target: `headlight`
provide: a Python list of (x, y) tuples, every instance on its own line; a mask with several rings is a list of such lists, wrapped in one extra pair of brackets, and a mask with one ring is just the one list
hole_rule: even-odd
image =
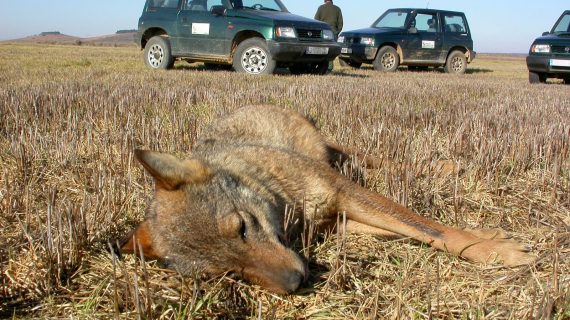
[(334, 35), (332, 31), (333, 30), (323, 30), (323, 39), (328, 40), (334, 40)]
[(536, 53), (550, 53), (551, 51), (551, 46), (547, 44), (533, 44), (531, 48), (531, 52)]
[(337, 40), (338, 43), (344, 43), (345, 41), (345, 36), (339, 36)]
[(286, 38), (297, 38), (294, 28), (290, 27), (277, 27), (276, 31), (276, 35), (279, 37)]
[(360, 43), (368, 46), (374, 46), (374, 38), (372, 37), (362, 37)]

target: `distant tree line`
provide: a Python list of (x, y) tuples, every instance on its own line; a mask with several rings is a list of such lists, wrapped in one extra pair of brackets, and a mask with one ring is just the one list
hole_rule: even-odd
[(42, 32), (41, 31), (40, 36), (57, 35), (61, 35), (62, 34), (58, 31), (50, 31), (46, 32)]

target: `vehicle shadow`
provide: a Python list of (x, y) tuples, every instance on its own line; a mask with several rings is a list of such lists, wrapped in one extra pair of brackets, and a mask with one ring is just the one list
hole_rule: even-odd
[(329, 75), (337, 76), (342, 77), (361, 78), (361, 79), (370, 78), (370, 76), (369, 75), (361, 74), (354, 73), (353, 71), (357, 70), (355, 69), (342, 69), (338, 70), (334, 69)]
[(493, 73), (494, 71), (495, 70), (480, 68), (468, 68), (465, 73), (468, 74), (476, 74)]
[[(186, 71), (209, 72), (234, 72), (230, 66), (221, 66), (217, 67), (211, 66), (207, 66), (203, 64), (198, 63), (194, 64), (182, 63), (176, 63), (173, 68), (173, 70)], [(369, 78), (370, 76), (362, 74), (353, 73), (351, 69), (347, 68), (336, 68), (331, 72), (326, 75), (343, 77), (362, 78)], [(284, 76), (298, 76), (291, 73), (288, 68), (276, 68), (273, 75)]]
[(197, 71), (207, 71), (211, 72), (226, 71), (231, 71), (231, 66), (207, 66), (203, 64), (199, 63), (187, 64), (189, 63), (178, 63), (174, 65), (173, 70)]
[[(369, 78), (370, 76), (362, 74), (358, 74), (351, 71), (354, 71), (350, 69), (335, 68), (330, 72), (325, 75), (332, 76), (344, 77), (359, 78)], [(310, 75), (312, 74), (307, 74), (295, 75), (290, 72), (288, 68), (277, 68), (274, 73), (275, 75), (286, 76), (305, 76)]]
[[(445, 73), (444, 68), (440, 67), (439, 68), (431, 67), (423, 69), (419, 69), (415, 70), (408, 67), (399, 67), (396, 72), (409, 73), (414, 73), (412, 74), (421, 73), (439, 73), (443, 74)], [(495, 71), (491, 69), (479, 68), (467, 68), (465, 72), (467, 74), (479, 74), (492, 73)], [(373, 70), (373, 67), (369, 66), (364, 67), (364, 66), (360, 68), (363, 70)]]

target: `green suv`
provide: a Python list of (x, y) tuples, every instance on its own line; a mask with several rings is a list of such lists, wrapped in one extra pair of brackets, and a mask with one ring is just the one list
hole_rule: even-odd
[(252, 74), (272, 74), (277, 67), (288, 67), (293, 74), (305, 73), (324, 74), (328, 71), (328, 63), (336, 58), (340, 52), (340, 45), (336, 43), (331, 28), (325, 23), (289, 13), (281, 0), (147, 0), (138, 27), (138, 42), (144, 51), (144, 60), (147, 66), (154, 69), (167, 69), (172, 67), (176, 58), (191, 62), (203, 62), (210, 67), (232, 68), (238, 72)]
[(566, 10), (560, 17), (550, 32), (544, 32), (542, 36), (534, 40), (526, 60), (529, 73), (529, 83), (545, 83), (547, 78), (558, 78), (563, 79), (566, 84), (570, 84), (570, 10)]
[(464, 13), (440, 10), (402, 8), (398, 9), (390, 9), (383, 14), (368, 28), (351, 31), (342, 32), (337, 41), (343, 45), (339, 59), (352, 67), (358, 68), (364, 63), (373, 65), (374, 69), (385, 72), (393, 72), (401, 65), (406, 65), (410, 69), (423, 69), (444, 66), (445, 72), (460, 74), (465, 72), (467, 65), (474, 59), (476, 54), (473, 50), (473, 43), (468, 23)]

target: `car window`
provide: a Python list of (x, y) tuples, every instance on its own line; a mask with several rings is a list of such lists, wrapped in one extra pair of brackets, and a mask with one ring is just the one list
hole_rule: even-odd
[(207, 10), (207, 0), (190, 0), (186, 2), (186, 6), (185, 9), (188, 10), (193, 11), (206, 12)]
[(187, 0), (185, 9), (188, 10), (192, 11), (205, 12), (209, 12), (213, 6), (223, 6), (227, 8), (228, 8), (228, 1), (226, 0)]
[(415, 19), (411, 21), (411, 26), (416, 28), (418, 32), (437, 32), (437, 16), (434, 14), (428, 14), (420, 13), (416, 15)]
[(213, 6), (222, 6), (226, 8), (230, 8), (228, 0), (207, 0), (207, 10), (210, 11)]
[(467, 32), (466, 24), (464, 19), (463, 16), (459, 15), (449, 15), (449, 14), (444, 16), (444, 31), (450, 33), (463, 33)]
[(179, 0), (151, 0), (150, 3), (149, 7), (158, 8), (178, 8), (179, 2)]
[(555, 26), (554, 31), (556, 33), (565, 33), (570, 32), (570, 14), (569, 14), (562, 16), (562, 19), (560, 19), (558, 24)]
[(232, 0), (232, 3), (235, 9), (255, 9), (259, 10), (278, 11), (287, 11), (281, 7), (277, 1), (273, 0)]
[(376, 22), (374, 23), (373, 27), (380, 28), (394, 28), (403, 29), (405, 28), (408, 15), (408, 12), (402, 11), (392, 11), (387, 13)]

